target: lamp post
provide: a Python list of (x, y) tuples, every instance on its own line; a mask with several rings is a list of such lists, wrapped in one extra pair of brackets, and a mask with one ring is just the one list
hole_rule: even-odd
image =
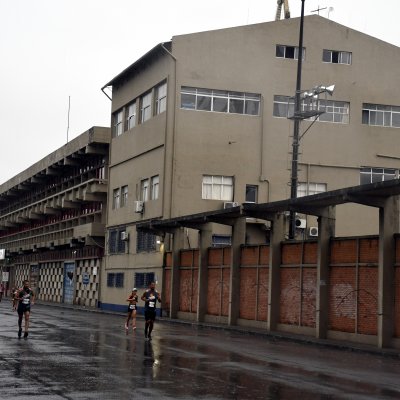
[[(301, 0), (302, 4), (301, 9), (299, 39), (298, 54), (297, 71), (296, 88), (294, 110), (294, 126), (292, 146), (292, 155), (291, 170), (290, 189), (291, 187), (290, 198), (292, 199), (297, 197), (298, 175), (298, 164), (299, 142), (300, 120), (297, 116), (300, 114), (300, 103), (301, 85), (302, 71), (303, 49), (303, 37), (304, 15), (304, 6), (305, 0)], [(289, 239), (294, 239), (296, 228), (295, 211), (290, 211), (289, 226)]]

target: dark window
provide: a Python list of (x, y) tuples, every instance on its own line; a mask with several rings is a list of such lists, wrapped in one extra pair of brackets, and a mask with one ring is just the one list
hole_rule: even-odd
[(156, 236), (153, 234), (141, 231), (137, 231), (137, 252), (155, 251), (156, 249)]
[(115, 276), (115, 287), (121, 288), (124, 287), (124, 273), (116, 273)]
[(212, 238), (212, 245), (213, 247), (217, 247), (230, 246), (231, 244), (231, 235), (213, 235)]
[(256, 185), (246, 185), (246, 200), (244, 201), (248, 202), (257, 203), (258, 199), (258, 186)]
[(126, 241), (122, 240), (122, 237), (121, 232), (125, 232), (127, 228), (119, 228), (121, 229), (117, 229), (111, 230), (109, 232), (109, 252), (110, 254), (117, 253), (124, 253), (125, 251)]
[(108, 273), (107, 276), (107, 287), (114, 287), (115, 285), (115, 273)]
[(151, 282), (153, 282), (155, 279), (155, 275), (152, 271), (151, 273), (135, 273), (135, 279), (134, 286), (137, 288), (147, 288)]

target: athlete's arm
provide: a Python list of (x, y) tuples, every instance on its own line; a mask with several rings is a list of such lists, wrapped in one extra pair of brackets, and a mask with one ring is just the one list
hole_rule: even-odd
[(146, 293), (145, 291), (141, 297), (141, 300), (146, 302), (147, 301), (149, 300), (146, 298), (147, 290)]

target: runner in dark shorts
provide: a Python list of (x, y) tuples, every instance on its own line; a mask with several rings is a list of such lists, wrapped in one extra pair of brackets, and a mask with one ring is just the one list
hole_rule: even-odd
[(153, 329), (154, 323), (156, 316), (156, 307), (157, 301), (161, 303), (161, 297), (159, 293), (155, 289), (155, 282), (151, 282), (148, 289), (144, 292), (141, 298), (145, 303), (145, 309), (144, 313), (145, 319), (145, 339), (150, 340), (152, 339), (151, 334)]
[(128, 307), (128, 313), (126, 321), (125, 326), (126, 333), (128, 333), (130, 319), (132, 319), (132, 329), (135, 330), (136, 328), (136, 323), (137, 303), (138, 302), (137, 289), (133, 287), (131, 295), (125, 300), (129, 302)]
[(23, 283), (23, 288), (19, 289), (14, 298), (14, 310), (17, 310), (18, 314), (18, 338), (21, 338), (22, 332), (22, 322), (23, 316), (25, 320), (24, 333), (24, 338), (28, 338), (29, 322), (31, 307), (34, 303), (34, 294), (31, 288), (29, 288), (29, 281), (25, 280)]

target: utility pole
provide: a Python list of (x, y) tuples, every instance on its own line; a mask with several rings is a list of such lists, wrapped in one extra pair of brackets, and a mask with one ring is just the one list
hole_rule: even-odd
[[(296, 88), (294, 110), (294, 126), (292, 146), (292, 151), (291, 174), (290, 185), (291, 189), (290, 198), (293, 199), (297, 197), (298, 175), (298, 167), (299, 145), (300, 118), (301, 104), (300, 100), (301, 88), (302, 69), (303, 51), (303, 36), (304, 14), (304, 6), (305, 0), (301, 0), (302, 4), (301, 9), (299, 39), (298, 54), (297, 71)], [(289, 239), (295, 239), (296, 225), (295, 211), (290, 211), (289, 224)]]

